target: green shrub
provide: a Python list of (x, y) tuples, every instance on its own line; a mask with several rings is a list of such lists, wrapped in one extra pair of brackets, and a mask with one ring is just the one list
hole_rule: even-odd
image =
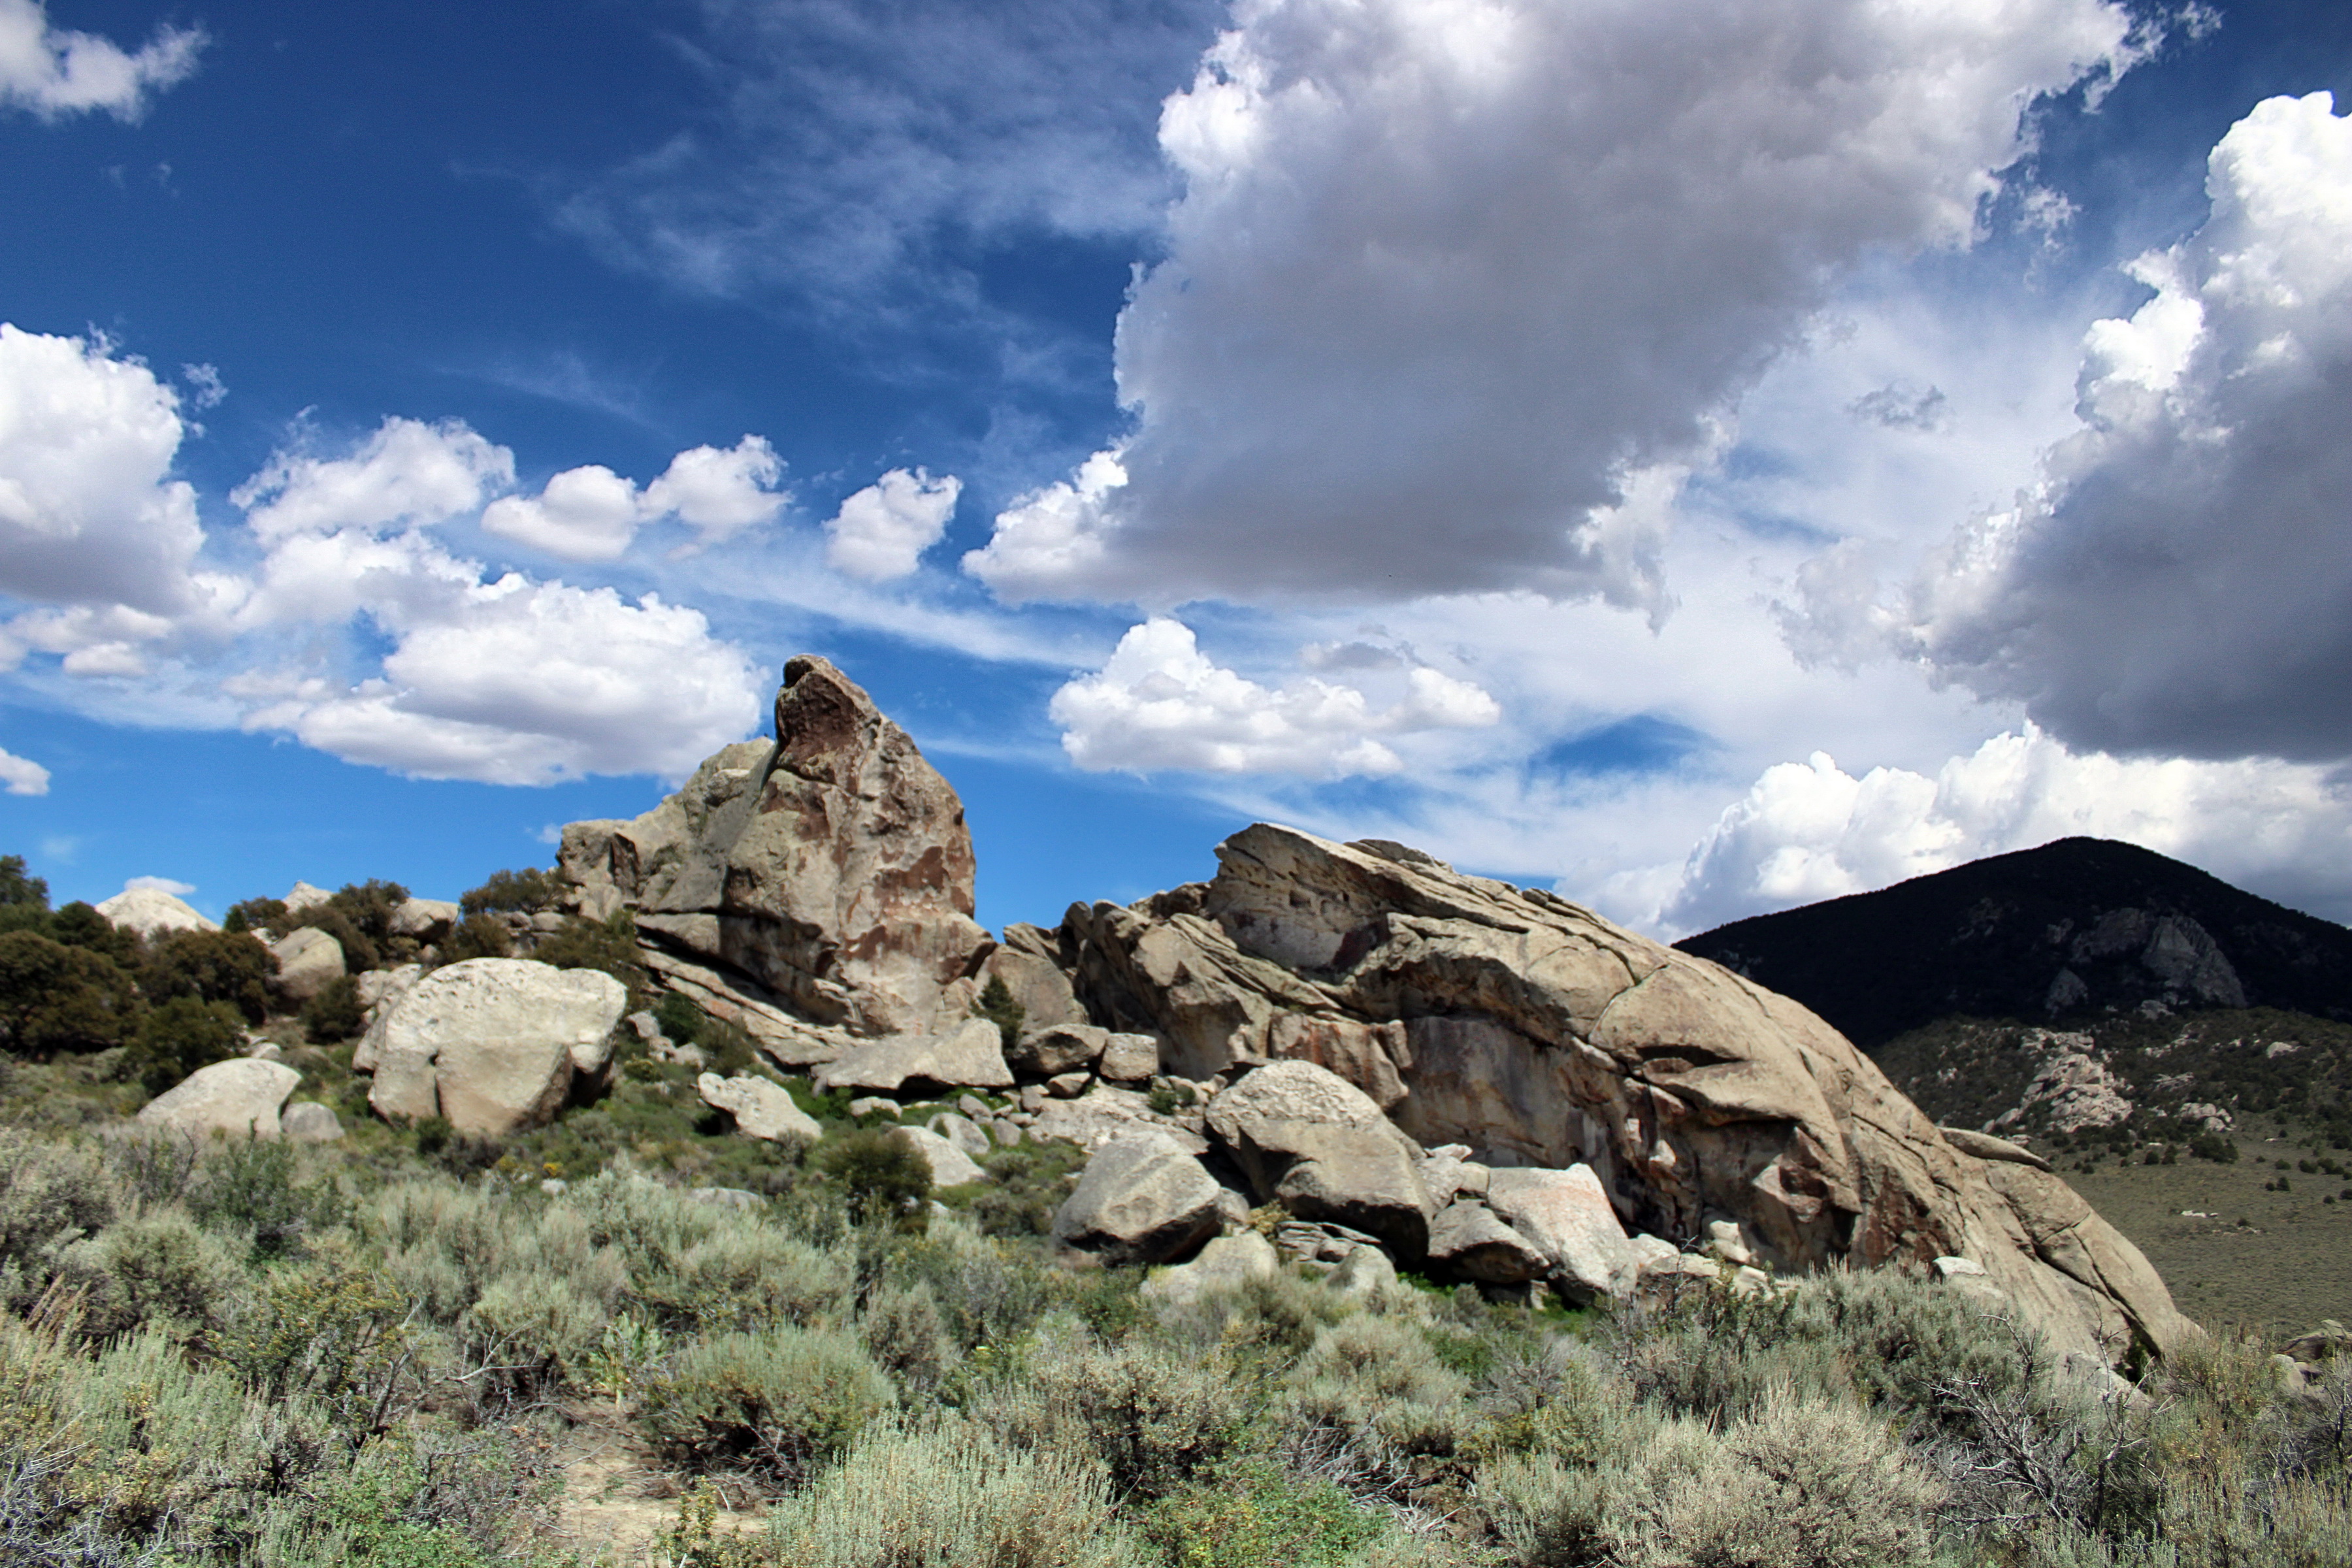
[(439, 961), (445, 965), (473, 958), (510, 956), (513, 942), (503, 922), (488, 914), (469, 914), (463, 917), (438, 945)]
[(1633, 1414), (1633, 1392), (1587, 1346), (1559, 1340), (1545, 1346), (1498, 1357), (1482, 1380), (1474, 1403), (1479, 1424), (1468, 1446), (1480, 1458), (1502, 1455), (1541, 1455), (1571, 1466), (1590, 1468), (1627, 1440), (1623, 1433)]
[(857, 1332), (870, 1357), (889, 1375), (910, 1400), (928, 1400), (938, 1393), (956, 1355), (956, 1347), (947, 1330), (945, 1319), (928, 1284), (909, 1287), (882, 1285), (871, 1294), (857, 1320)]
[(1887, 1568), (1927, 1562), (1934, 1553), (1930, 1513), (1943, 1489), (1908, 1457), (1883, 1423), (1857, 1406), (1777, 1389), (1720, 1436), (1698, 1422), (1677, 1422), (1624, 1458), (1621, 1482), (1610, 1491), (1616, 1561), (1633, 1568), (1675, 1568), (1696, 1563), (1754, 1564), (1756, 1568)]
[(492, 873), (482, 885), (461, 895), (460, 910), (468, 916), (496, 912), (536, 912), (557, 903), (568, 885), (558, 871), (530, 867), (520, 870), (502, 869)]
[(728, 1333), (697, 1342), (679, 1353), (668, 1372), (647, 1382), (637, 1414), (638, 1428), (666, 1460), (699, 1472), (743, 1472), (787, 1489), (799, 1485), (814, 1469), (837, 1457), (893, 1400), (891, 1385), (854, 1338), (843, 1332), (782, 1327), (763, 1334)]
[(217, 1336), (218, 1355), (248, 1384), (274, 1400), (302, 1394), (333, 1409), (346, 1424), (379, 1405), (406, 1360), (411, 1337), (405, 1325), (411, 1305), (382, 1266), (339, 1247), (322, 1247), (316, 1258), (268, 1272), (248, 1309)]
[(357, 980), (347, 974), (331, 981), (303, 1005), (300, 1015), (308, 1041), (314, 1044), (331, 1044), (362, 1036), (367, 1026), (366, 1009), (361, 999)]
[(1163, 1551), (1173, 1568), (1259, 1568), (1269, 1563), (1319, 1568), (1346, 1563), (1384, 1534), (1387, 1528), (1379, 1515), (1361, 1510), (1344, 1490), (1328, 1482), (1301, 1478), (1261, 1459), (1243, 1461), (1172, 1493), (1147, 1514), (1143, 1533)]
[(560, 969), (593, 969), (611, 975), (629, 990), (633, 998), (643, 994), (647, 984), (646, 972), (638, 963), (635, 925), (630, 912), (623, 909), (601, 922), (573, 915), (557, 931), (539, 936), (530, 953), (534, 960)]
[(180, 996), (234, 1005), (248, 1024), (259, 1025), (268, 1015), (270, 985), (278, 970), (276, 958), (263, 942), (250, 934), (226, 931), (184, 931), (159, 934), (150, 942), (145, 960), (140, 969), (140, 984), (150, 1004), (163, 1004)]
[(984, 1018), (997, 1026), (1003, 1049), (1009, 1052), (1017, 1045), (1026, 1013), (1000, 975), (992, 974), (971, 1009), (973, 1016)]
[(962, 1350), (1011, 1348), (1050, 1313), (1071, 1303), (1076, 1289), (1067, 1277), (1050, 1268), (1036, 1249), (985, 1238), (959, 1216), (934, 1224), (920, 1241), (906, 1242), (886, 1231), (861, 1233), (861, 1243), (888, 1243), (885, 1279), (899, 1286), (925, 1285), (930, 1289), (951, 1335)]
[(1232, 1455), (1246, 1439), (1254, 1401), (1248, 1387), (1219, 1359), (1207, 1359), (1139, 1337), (1108, 1346), (1079, 1331), (1056, 1335), (1032, 1351), (1013, 1376), (977, 1405), (978, 1416), (1016, 1445), (1034, 1447), (1058, 1442), (1075, 1445), (1107, 1465), (1115, 1497), (1147, 1500), (1162, 1497), (1192, 1481)]
[(101, 1342), (150, 1328), (184, 1343), (218, 1329), (246, 1282), (241, 1250), (198, 1227), (184, 1211), (166, 1209), (110, 1226), (96, 1237), (72, 1244), (59, 1252), (59, 1273), (82, 1292), (80, 1331), (88, 1340)]
[(604, 1306), (567, 1279), (534, 1270), (503, 1276), (490, 1283), (461, 1322), (459, 1359), (477, 1372), (481, 1397), (492, 1402), (534, 1396), (584, 1379), (591, 1360), (603, 1342), (610, 1319)]
[(984, 1234), (1017, 1237), (1044, 1236), (1050, 1232), (1053, 1218), (1070, 1190), (1066, 1178), (1086, 1164), (1086, 1152), (1066, 1142), (1026, 1142), (992, 1152), (980, 1162), (992, 1179), (972, 1200), (969, 1211)]
[(458, 1431), (424, 1423), (365, 1443), (344, 1468), (311, 1482), (302, 1498), (277, 1505), (261, 1529), (254, 1568), (506, 1568), (509, 1565), (572, 1564), (576, 1559), (548, 1548), (561, 1482), (552, 1462), (553, 1447), (543, 1436), (522, 1425)]
[(161, 1094), (200, 1068), (240, 1055), (244, 1041), (245, 1021), (236, 1007), (226, 1002), (206, 1001), (194, 995), (178, 995), (141, 1016), (133, 1033), (125, 1068), (152, 1094)]
[(138, 1015), (141, 1000), (131, 974), (104, 954), (58, 942), (30, 930), (17, 930), (0, 934), (0, 1045), (19, 1055), (45, 1057), (58, 1051), (97, 1051), (122, 1043)]
[(656, 1019), (663, 1035), (676, 1046), (684, 1046), (695, 1043), (708, 1016), (703, 1008), (693, 997), (672, 990), (664, 994), (653, 1008)]
[(685, 1249), (639, 1289), (638, 1295), (667, 1326), (678, 1331), (759, 1331), (780, 1324), (814, 1327), (832, 1325), (846, 1318), (853, 1280), (854, 1259), (802, 1242), (755, 1218), (730, 1213), (715, 1231)]
[(206, 1153), (185, 1198), (191, 1214), (208, 1228), (247, 1234), (257, 1257), (273, 1258), (298, 1252), (312, 1229), (339, 1221), (343, 1208), (340, 1193), (331, 1183), (299, 1184), (297, 1155), (291, 1145), (249, 1133), (245, 1139), (228, 1139)]
[(706, 1057), (707, 1068), (724, 1077), (737, 1076), (751, 1070), (760, 1061), (757, 1046), (751, 1036), (738, 1023), (709, 1017), (698, 1031), (698, 1041)]
[(856, 1129), (822, 1145), (815, 1157), (815, 1166), (842, 1190), (853, 1218), (860, 1223), (887, 1218), (911, 1223), (913, 1228), (921, 1229), (923, 1205), (929, 1196), (931, 1185), (929, 1168), (920, 1153), (889, 1129)]
[(26, 1311), (56, 1276), (60, 1252), (113, 1222), (118, 1209), (117, 1194), (98, 1150), (83, 1145), (47, 1142), (0, 1126), (0, 1301), (17, 1313)]
[(2236, 1163), (2240, 1158), (2239, 1146), (2234, 1140), (2222, 1133), (2209, 1131), (2200, 1131), (2189, 1135), (2187, 1147), (2193, 1157), (2216, 1163)]
[(409, 890), (402, 884), (373, 879), (362, 884), (345, 884), (329, 899), (327, 907), (338, 912), (373, 946), (381, 950), (394, 942), (394, 921), (400, 906), (409, 900)]
[(1119, 1524), (1100, 1467), (1064, 1446), (1025, 1450), (1003, 1443), (983, 1430), (951, 1419), (911, 1427), (879, 1426), (857, 1445), (845, 1462), (779, 1507), (772, 1517), (770, 1562), (794, 1568), (1142, 1568), (1146, 1561)]
[(230, 906), (224, 918), (223, 930), (231, 932), (265, 931), (280, 936), (292, 929), (292, 925), (284, 923), (289, 911), (284, 900), (268, 897), (258, 897), (239, 901)]

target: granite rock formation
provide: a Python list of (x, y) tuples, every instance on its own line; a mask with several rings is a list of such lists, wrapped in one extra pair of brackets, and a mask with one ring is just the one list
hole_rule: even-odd
[(974, 859), (961, 801), (902, 729), (881, 714), (865, 691), (825, 659), (803, 655), (789, 662), (774, 707), (775, 740), (733, 745), (708, 759), (681, 790), (636, 820), (573, 823), (564, 832), (559, 860), (585, 914), (631, 909), (641, 935), (720, 978), (746, 977), (790, 1018), (866, 1036), (923, 1032), (964, 1015), (977, 988), (972, 976), (994, 942), (971, 918)]

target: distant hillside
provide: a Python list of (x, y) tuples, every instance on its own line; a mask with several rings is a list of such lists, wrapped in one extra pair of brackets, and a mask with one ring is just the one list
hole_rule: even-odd
[(2076, 837), (1979, 861), (1883, 889), (1734, 922), (1676, 943), (1804, 1003), (1868, 1051), (1906, 1031), (1953, 1015), (2045, 1023), (2106, 1016), (2153, 1002), (2171, 1007), (2267, 1007), (2352, 1020), (2352, 930), (2283, 907), (2158, 853), (2117, 841)]

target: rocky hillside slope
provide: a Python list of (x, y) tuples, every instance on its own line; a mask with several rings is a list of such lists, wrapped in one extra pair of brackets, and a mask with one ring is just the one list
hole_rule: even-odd
[(1954, 1016), (2052, 1025), (2142, 1007), (2265, 1007), (2352, 1020), (2352, 931), (2268, 901), (2158, 853), (2114, 841), (2077, 837), (1976, 862), (1883, 889), (1731, 923), (1675, 944), (1800, 1001), (1870, 1052), (1902, 1032)]

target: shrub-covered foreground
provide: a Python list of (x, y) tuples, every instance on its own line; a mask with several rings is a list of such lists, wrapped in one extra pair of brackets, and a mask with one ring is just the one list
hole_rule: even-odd
[(719, 1205), (619, 1164), (553, 1194), (508, 1173), (392, 1174), (331, 1152), (0, 1131), (0, 1561), (28, 1564), (451, 1565), (612, 1560), (611, 1550), (557, 1530), (565, 1446), (591, 1428), (628, 1440), (678, 1495), (677, 1525), (649, 1550), (673, 1568), (1227, 1568), (1465, 1564), (1834, 1568), (1916, 1563), (2187, 1567), (2352, 1563), (2352, 1388), (2340, 1370), (2286, 1393), (2262, 1346), (2221, 1340), (2183, 1353), (2129, 1391), (2068, 1373), (1980, 1305), (1898, 1273), (1823, 1276), (1770, 1300), (1700, 1288), (1672, 1305), (1605, 1317), (1556, 1315), (1411, 1288), (1358, 1301), (1289, 1274), (1155, 1310), (1128, 1274), (1054, 1268), (1030, 1237), (986, 1236), (967, 1217), (866, 1219), (814, 1162), (761, 1208)]

